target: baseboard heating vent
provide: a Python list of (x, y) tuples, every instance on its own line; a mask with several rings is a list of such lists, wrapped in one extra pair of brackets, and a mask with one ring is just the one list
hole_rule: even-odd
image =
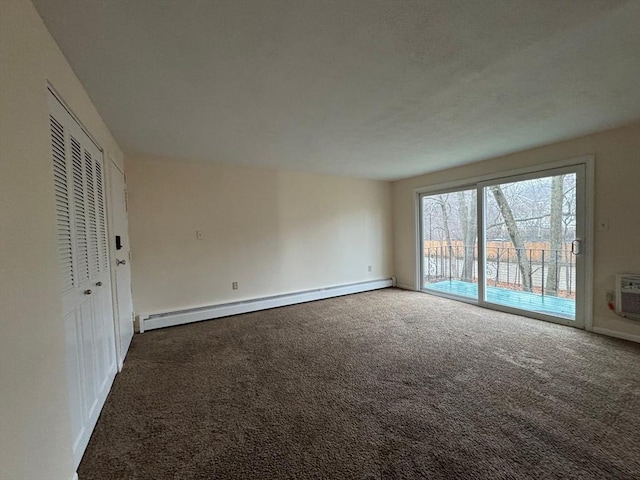
[(640, 275), (634, 274), (616, 274), (616, 313), (624, 317), (634, 319), (640, 319)]
[(394, 282), (390, 279), (385, 279), (324, 288), (292, 293), (208, 306), (198, 307), (176, 311), (148, 314), (142, 314), (138, 315), (140, 333), (150, 330), (217, 318), (307, 302), (379, 289), (392, 287)]

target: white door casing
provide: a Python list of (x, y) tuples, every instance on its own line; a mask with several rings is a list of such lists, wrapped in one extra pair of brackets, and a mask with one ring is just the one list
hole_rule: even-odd
[(67, 370), (74, 459), (75, 468), (79, 464), (116, 373), (116, 360), (107, 229), (106, 178), (101, 151), (54, 95), (49, 93), (50, 126), (55, 197), (59, 261), (66, 348)]
[[(109, 243), (112, 256), (112, 271), (114, 295), (114, 309), (116, 313), (116, 346), (119, 370), (123, 368), (123, 362), (134, 334), (133, 309), (131, 286), (130, 254), (128, 230), (128, 222), (125, 178), (123, 173), (113, 161), (108, 161), (109, 179), (109, 210), (110, 230)], [(116, 236), (120, 237), (120, 248), (118, 249), (116, 243)]]

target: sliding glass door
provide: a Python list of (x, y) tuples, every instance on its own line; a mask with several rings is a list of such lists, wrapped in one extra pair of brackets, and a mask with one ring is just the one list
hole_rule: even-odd
[(459, 188), (423, 193), (419, 195), (421, 236), (420, 249), (420, 272), (421, 289), (427, 292), (478, 303), (484, 306), (566, 324), (582, 326), (582, 295), (584, 283), (584, 264), (583, 254), (585, 198), (585, 169), (584, 164), (485, 181)]
[(577, 257), (578, 236), (577, 207), (577, 187), (578, 173), (572, 170), (550, 174), (526, 176), (481, 184), (484, 197), (485, 264), (484, 301), (490, 303), (573, 321), (576, 317)]
[(476, 299), (478, 295), (477, 194), (476, 189), (462, 189), (444, 193), (422, 196), (421, 201), (423, 220), (423, 228), (422, 287), (426, 290), (467, 298)]

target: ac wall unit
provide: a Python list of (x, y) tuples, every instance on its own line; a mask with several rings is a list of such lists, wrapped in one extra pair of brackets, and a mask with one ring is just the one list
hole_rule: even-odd
[(640, 319), (640, 275), (634, 274), (616, 274), (616, 312), (623, 317), (635, 319)]

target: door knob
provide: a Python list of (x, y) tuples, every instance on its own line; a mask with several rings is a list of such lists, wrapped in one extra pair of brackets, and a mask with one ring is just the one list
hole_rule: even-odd
[(84, 291), (85, 296), (86, 295), (90, 295), (92, 294), (92, 290), (88, 289)]

